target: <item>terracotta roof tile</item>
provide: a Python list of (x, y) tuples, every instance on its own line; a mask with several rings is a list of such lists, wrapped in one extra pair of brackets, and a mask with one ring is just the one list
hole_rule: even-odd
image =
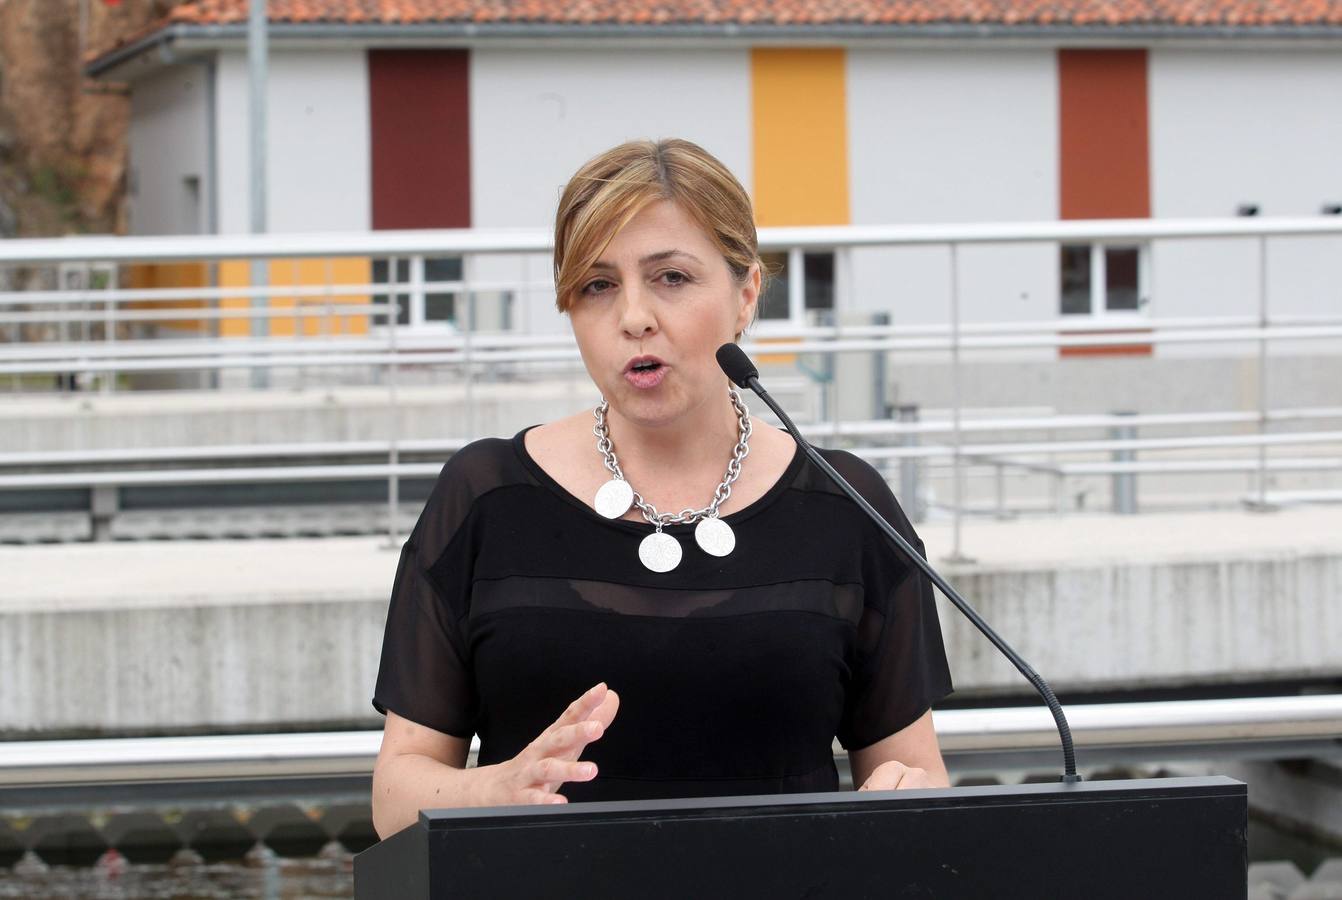
[[(293, 23), (422, 23), (439, 22), (667, 24), (795, 24), (974, 22), (1025, 24), (1176, 24), (1196, 26), (1235, 24), (1342, 25), (1342, 0), (473, 0), (268, 0), (271, 21)], [(166, 21), (202, 24), (242, 23), (247, 20), (248, 0), (196, 0), (173, 9)]]
[[(1184, 27), (1313, 26), (1342, 27), (1342, 0), (268, 0), (271, 23), (304, 24), (395, 24), (440, 23), (573, 25), (625, 25), (651, 28), (667, 25), (815, 26), (820, 25), (1005, 25), (1015, 27), (1046, 26), (1167, 26)], [(171, 25), (241, 25), (247, 21), (249, 0), (193, 0), (171, 10), (164, 19), (135, 34), (124, 36), (118, 45), (90, 55), (90, 62)]]

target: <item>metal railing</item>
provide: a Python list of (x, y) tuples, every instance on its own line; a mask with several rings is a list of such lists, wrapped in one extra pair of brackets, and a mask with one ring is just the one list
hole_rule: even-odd
[[(818, 422), (811, 431), (867, 443), (854, 449), (871, 460), (947, 459), (952, 472), (953, 557), (960, 557), (966, 473), (970, 466), (992, 466), (999, 484), (1007, 468), (1047, 474), (1057, 482), (1070, 476), (1107, 474), (1119, 479), (1140, 473), (1242, 471), (1256, 474), (1256, 502), (1267, 508), (1270, 471), (1336, 470), (1334, 457), (1270, 459), (1268, 448), (1288, 444), (1332, 445), (1340, 433), (1326, 428), (1289, 434), (1268, 434), (1272, 421), (1336, 418), (1336, 410), (1270, 410), (1267, 405), (1267, 349), (1270, 341), (1342, 339), (1342, 316), (1270, 315), (1267, 277), (1268, 241), (1288, 237), (1342, 237), (1342, 218), (1147, 220), (760, 229), (761, 251), (786, 253), (791, 267), (788, 322), (761, 322), (748, 352), (800, 354), (929, 352), (949, 354), (949, 422)], [(115, 390), (117, 373), (359, 368), (376, 373), (395, 412), (401, 373), (408, 367), (447, 367), (466, 385), (466, 440), (474, 436), (474, 384), (487, 368), (546, 365), (576, 368), (577, 351), (568, 335), (481, 331), (476, 306), (496, 292), (512, 292), (526, 299), (551, 291), (549, 282), (532, 279), (530, 257), (550, 252), (550, 235), (542, 231), (447, 230), (356, 234), (94, 238), (0, 241), (0, 268), (86, 265), (108, 271), (129, 264), (332, 258), (388, 259), (388, 281), (224, 287), (126, 288), (58, 285), (57, 289), (0, 292), (0, 329), (41, 324), (99, 326), (83, 329), (84, 340), (0, 342), (0, 378), (101, 372), (103, 391)], [(1195, 435), (1161, 439), (1055, 440), (1053, 432), (1073, 428), (1175, 424), (1155, 417), (1064, 417), (1028, 423), (1016, 418), (976, 423), (963, 417), (962, 354), (970, 351), (1246, 343), (1258, 348), (1258, 409), (1181, 416), (1182, 424), (1257, 426), (1255, 435)], [(1237, 238), (1256, 242), (1258, 315), (1139, 319), (1118, 321), (1058, 319), (1004, 323), (962, 322), (962, 247), (1005, 244), (1124, 243)], [(935, 325), (807, 325), (798, 320), (805, 252), (835, 253), (835, 306), (856, 308), (851, 257), (858, 248), (940, 246), (948, 249), (949, 320)], [(125, 339), (121, 327), (187, 319), (207, 323), (294, 318), (296, 337)], [(204, 469), (188, 474), (166, 468), (161, 471), (6, 474), (0, 486), (11, 489), (116, 483), (119, 476), (141, 484), (242, 479), (241, 470)], [(410, 308), (422, 308), (427, 297), (442, 294), (454, 296), (461, 307), (452, 329), (407, 329), (399, 323), (402, 297)], [(420, 470), (398, 464), (406, 443), (394, 432), (386, 443), (387, 465), (358, 470), (388, 479), (390, 537), (395, 541), (397, 478)], [(1254, 451), (1253, 464), (1237, 459), (1139, 461), (1129, 457), (1139, 451), (1220, 448)], [(298, 336), (300, 319), (366, 318), (371, 332), (355, 337), (326, 333)], [(1037, 427), (1048, 430), (1049, 440), (967, 444), (967, 434)], [(425, 259), (461, 257), (463, 278), (449, 281), (425, 280)], [(481, 260), (517, 256), (518, 278), (476, 277)], [(282, 477), (337, 478), (356, 474), (352, 467), (332, 466), (285, 472)], [(935, 433), (948, 435), (943, 443), (912, 446), (880, 446), (880, 440)], [(1121, 454), (1110, 461), (1051, 462), (1033, 457), (1086, 452)], [(410, 280), (397, 280), (398, 260), (409, 260)], [(292, 299), (293, 307), (257, 307), (279, 298)], [(186, 301), (207, 304), (189, 309), (162, 307)], [(249, 302), (244, 309), (220, 305), (229, 300)], [(24, 465), (11, 457), (0, 465)]]
[[(381, 740), (381, 731), (334, 732), (0, 742), (0, 787), (261, 777), (275, 778), (370, 774)], [(1076, 704), (1068, 707), (1068, 717), (1081, 762), (1087, 766), (1144, 760), (1342, 756), (1342, 694), (1183, 701)], [(1058, 739), (1054, 722), (1045, 707), (938, 710), (932, 715), (942, 751), (953, 772), (1046, 767), (1057, 763)], [(474, 737), (470, 752), (472, 765), (480, 745)], [(845, 755), (836, 742), (835, 757)]]

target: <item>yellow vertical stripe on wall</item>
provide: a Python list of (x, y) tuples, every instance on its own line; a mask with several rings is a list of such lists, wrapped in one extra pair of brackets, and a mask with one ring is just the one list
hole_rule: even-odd
[[(331, 314), (304, 316), (300, 327), (298, 317), (282, 316), (269, 319), (269, 334), (278, 337), (293, 337), (301, 331), (303, 336), (368, 334), (369, 319), (365, 314), (340, 315), (334, 310), (342, 304), (367, 304), (371, 299), (366, 295), (334, 295), (330, 297), (271, 297), (271, 308), (314, 307), (332, 307)], [(348, 284), (368, 284), (371, 280), (371, 261), (366, 258), (341, 258), (274, 259), (269, 263), (269, 282), (272, 287), (305, 287)], [(250, 263), (242, 259), (219, 264), (219, 287), (246, 287), (250, 285)], [(251, 334), (251, 322), (247, 317), (222, 319), (219, 332), (221, 336), (246, 337)], [(251, 305), (251, 299), (240, 297), (221, 300), (221, 308), (246, 309)]]
[[(124, 273), (127, 287), (134, 289), (185, 289), (205, 287), (208, 283), (208, 267), (205, 263), (187, 262), (185, 263), (137, 264), (127, 266)], [(158, 311), (199, 309), (208, 306), (207, 300), (187, 300), (164, 302), (155, 301), (129, 302), (122, 308)], [(210, 326), (204, 319), (185, 317), (178, 319), (152, 321), (146, 324), (159, 329), (208, 332)]]
[(751, 59), (752, 91), (754, 196), (757, 224), (765, 226), (848, 224), (850, 220), (846, 112), (845, 50), (839, 49), (752, 49)]

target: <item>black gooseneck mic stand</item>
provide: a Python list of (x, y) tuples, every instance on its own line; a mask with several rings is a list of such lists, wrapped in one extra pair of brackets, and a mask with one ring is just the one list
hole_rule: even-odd
[(777, 416), (805, 454), (841, 488), (933, 583), (999, 651), (1003, 653), (1040, 694), (1053, 716), (1060, 736), (1064, 759), (1064, 774), (1060, 780), (1065, 783), (1080, 782), (1081, 778), (1076, 774), (1075, 757), (1070, 729), (1060, 703), (1045, 680), (1005, 642), (951, 585), (942, 578), (905, 538), (901, 535), (803, 438), (793, 422), (762, 386), (758, 379), (758, 371), (747, 355), (733, 342), (721, 346), (716, 353), (716, 360), (732, 382), (757, 394)]

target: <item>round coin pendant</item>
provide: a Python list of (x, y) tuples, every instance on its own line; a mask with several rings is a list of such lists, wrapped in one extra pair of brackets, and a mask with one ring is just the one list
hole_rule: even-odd
[(713, 517), (700, 519), (695, 528), (694, 534), (696, 542), (703, 551), (715, 557), (725, 557), (733, 551), (736, 542), (734, 533), (731, 527), (719, 518)]
[(620, 479), (611, 479), (601, 486), (596, 495), (594, 505), (597, 512), (608, 519), (619, 519), (629, 510), (633, 503), (633, 489), (627, 481)]
[(639, 546), (639, 559), (651, 571), (661, 573), (670, 571), (678, 565), (682, 556), (682, 550), (678, 541), (673, 537), (662, 532), (654, 532), (643, 539)]

